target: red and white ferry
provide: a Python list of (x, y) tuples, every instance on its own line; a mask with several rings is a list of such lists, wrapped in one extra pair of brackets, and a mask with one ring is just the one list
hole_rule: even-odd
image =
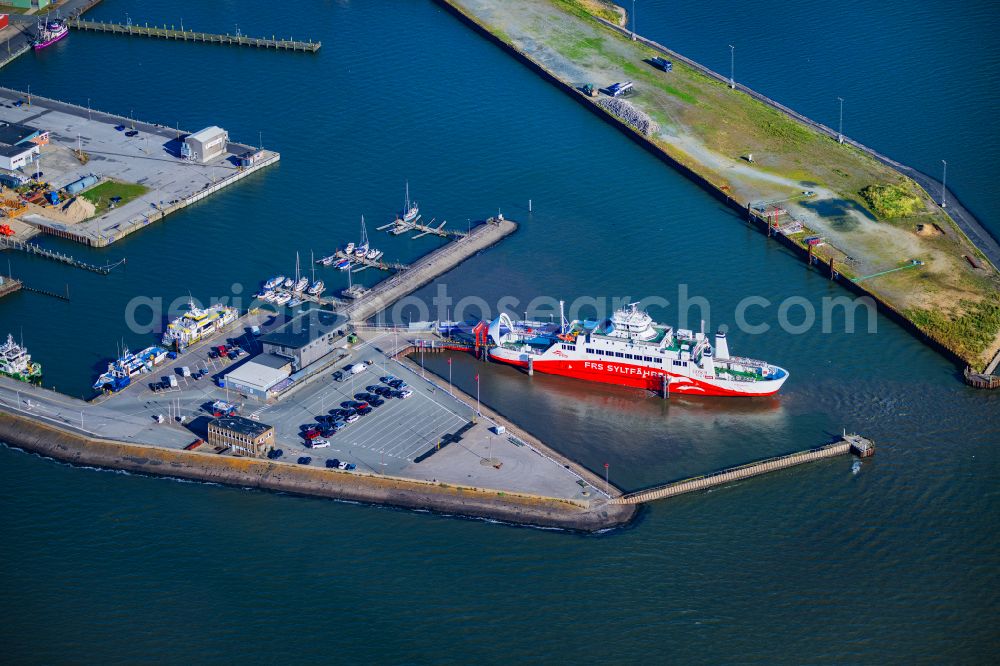
[(763, 361), (730, 356), (725, 332), (719, 331), (715, 336), (715, 350), (704, 333), (658, 324), (634, 303), (601, 321), (574, 321), (567, 324), (560, 312), (561, 324), (534, 322), (514, 322), (504, 313), (489, 325), (490, 359), (539, 372), (657, 391), (667, 390), (672, 393), (713, 396), (766, 396), (775, 394), (789, 377), (786, 370)]

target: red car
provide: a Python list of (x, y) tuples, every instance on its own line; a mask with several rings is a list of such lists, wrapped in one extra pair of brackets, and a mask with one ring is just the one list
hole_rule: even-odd
[(304, 438), (308, 440), (312, 440), (320, 436), (320, 431), (315, 428), (310, 428), (303, 432)]

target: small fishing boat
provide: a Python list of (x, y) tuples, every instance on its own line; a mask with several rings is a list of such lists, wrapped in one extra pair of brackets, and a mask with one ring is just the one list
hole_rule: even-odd
[(284, 305), (290, 301), (292, 297), (288, 292), (279, 292), (275, 297), (273, 302), (279, 305)]
[(367, 259), (374, 261), (379, 259), (384, 254), (383, 251), (374, 248), (369, 251), (367, 255)]
[(285, 279), (284, 275), (278, 275), (266, 281), (264, 285), (265, 290), (272, 290), (277, 287), (281, 286)]
[(294, 285), (295, 281), (293, 277), (289, 277), (284, 280), (284, 281), (281, 286), (286, 289), (291, 289)]
[(309, 295), (318, 296), (325, 290), (325, 286), (323, 280), (318, 280), (313, 283), (309, 288), (307, 292)]
[(345, 247), (343, 251), (345, 255), (350, 255), (354, 252), (355, 244), (352, 242), (348, 242)]
[(336, 268), (342, 271), (350, 269), (351, 263), (350, 259), (344, 259), (337, 263)]

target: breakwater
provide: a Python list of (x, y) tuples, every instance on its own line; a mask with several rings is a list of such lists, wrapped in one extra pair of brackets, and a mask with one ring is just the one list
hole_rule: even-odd
[(611, 510), (600, 506), (592, 508), (576, 502), (528, 494), (413, 480), (387, 476), (323, 469), (255, 458), (242, 458), (86, 437), (5, 412), (0, 412), (0, 440), (27, 451), (72, 464), (123, 470), (135, 473), (217, 483), (225, 485), (385, 505), (506, 521), (514, 523), (586, 531), (601, 530), (625, 524), (635, 512)]

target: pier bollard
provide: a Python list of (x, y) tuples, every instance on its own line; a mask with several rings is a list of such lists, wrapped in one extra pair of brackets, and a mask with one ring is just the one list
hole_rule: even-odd
[(529, 376), (533, 376), (533, 359), (529, 357), (528, 362), (528, 374)]

